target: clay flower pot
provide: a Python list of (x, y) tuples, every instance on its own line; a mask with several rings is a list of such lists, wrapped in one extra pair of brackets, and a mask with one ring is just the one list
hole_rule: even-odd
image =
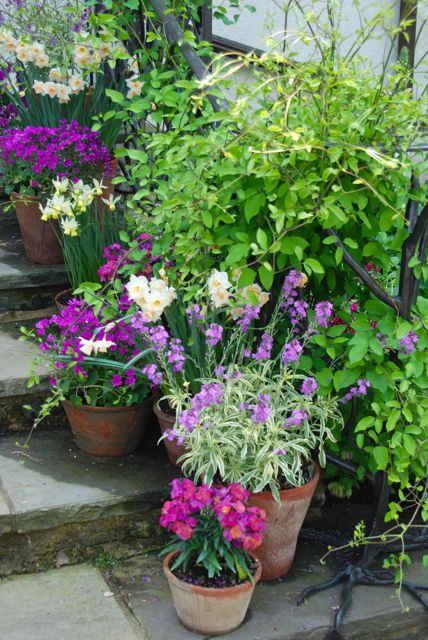
[(63, 405), (77, 445), (81, 450), (95, 456), (118, 456), (130, 454), (136, 450), (140, 445), (151, 415), (152, 398), (148, 398), (141, 404), (135, 404), (130, 406), (106, 407), (94, 407), (86, 405), (73, 406), (69, 401), (65, 400)]
[(61, 291), (56, 294), (54, 298), (55, 304), (57, 308), (60, 312), (66, 307), (69, 299), (72, 298), (73, 291), (74, 290), (70, 288)]
[(14, 192), (11, 197), (14, 204), (26, 255), (29, 261), (38, 264), (48, 265), (65, 263), (59, 238), (60, 232), (57, 221), (47, 222), (41, 220), (41, 212), (39, 208), (40, 201), (38, 198), (30, 196), (21, 196)]
[[(161, 410), (158, 405), (158, 398), (156, 398), (153, 404), (153, 411), (158, 419), (159, 425), (162, 435), (168, 430), (173, 428), (176, 420), (175, 416)], [(169, 460), (174, 465), (181, 468), (181, 465), (177, 463), (178, 458), (183, 455), (186, 451), (185, 447), (176, 443), (176, 441), (170, 441), (164, 438), (163, 443), (165, 446)]]
[(281, 502), (277, 502), (270, 491), (251, 494), (247, 504), (251, 506), (256, 506), (266, 511), (266, 528), (264, 532), (262, 545), (256, 549), (255, 555), (262, 563), (262, 580), (274, 580), (287, 573), (290, 569), (293, 563), (298, 536), (319, 479), (319, 466), (314, 463), (314, 471), (312, 479), (302, 486), (280, 491)]
[(166, 555), (163, 564), (163, 569), (171, 591), (178, 618), (185, 628), (205, 636), (214, 636), (226, 634), (232, 631), (242, 624), (250, 602), (255, 587), (261, 576), (261, 566), (259, 561), (253, 584), (247, 581), (239, 585), (223, 588), (207, 588), (185, 582), (176, 577), (169, 569), (171, 561), (177, 552)]

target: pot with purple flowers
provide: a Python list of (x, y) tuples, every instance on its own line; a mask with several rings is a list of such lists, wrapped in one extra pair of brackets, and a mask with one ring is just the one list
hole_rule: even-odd
[(261, 565), (252, 553), (261, 543), (265, 524), (265, 514), (259, 508), (247, 505), (249, 493), (238, 484), (233, 484), (223, 487), (196, 486), (191, 480), (181, 479), (172, 481), (171, 499), (163, 505), (160, 524), (172, 534), (172, 540), (162, 553), (166, 554), (163, 567), (168, 581), (179, 620), (189, 630), (211, 637), (228, 633), (240, 626), (244, 620), (255, 586), (261, 577)]
[[(307, 279), (302, 273), (292, 271), (285, 280), (282, 293), (267, 325), (257, 327), (259, 309), (245, 307), (237, 316), (237, 327), (225, 341), (221, 340), (213, 346), (207, 344), (206, 361), (215, 360), (213, 351), (219, 343), (223, 352), (233, 353), (235, 360), (217, 360), (211, 376), (204, 376), (196, 393), (187, 395), (177, 388), (170, 396), (177, 406), (177, 418), (170, 435), (186, 449), (179, 461), (185, 475), (208, 485), (238, 483), (251, 493), (249, 503), (266, 511), (266, 529), (263, 544), (255, 551), (262, 564), (262, 580), (271, 580), (287, 573), (292, 565), (298, 536), (319, 478), (319, 466), (313, 460), (316, 451), (321, 467), (325, 464), (325, 443), (334, 441), (334, 432), (344, 424), (338, 397), (323, 393), (318, 379), (300, 368), (300, 362), (313, 336), (328, 330), (332, 307), (329, 302), (320, 302), (312, 310), (302, 297), (301, 290)], [(232, 287), (224, 287), (226, 273), (216, 279), (229, 294)], [(214, 286), (211, 296), (212, 302), (219, 297), (218, 288)], [(215, 326), (207, 337), (222, 333)], [(368, 386), (361, 380), (361, 390)]]
[[(106, 147), (101, 142), (97, 133), (74, 122), (62, 121), (59, 127), (31, 127), (6, 129), (0, 136), (0, 185), (6, 194), (10, 195), (15, 207), (27, 258), (32, 262), (42, 264), (55, 264), (64, 262), (61, 248), (59, 223), (70, 232), (74, 227), (74, 214), (62, 194), (55, 193), (55, 182), (67, 180), (69, 184), (83, 185), (95, 179), (109, 176), (114, 169)], [(50, 216), (42, 210), (48, 199), (53, 197), (57, 199), (51, 205)]]
[[(139, 349), (138, 336), (130, 326), (119, 320), (107, 322), (103, 320), (103, 310), (98, 314), (83, 301), (72, 298), (59, 313), (38, 322), (34, 331), (23, 330), (26, 337), (36, 340), (43, 355), (44, 362), (50, 364), (52, 391), (35, 422), (36, 426), (56, 406), (62, 404), (78, 447), (88, 454), (99, 456), (117, 456), (132, 453), (141, 445), (145, 431), (152, 421), (152, 406), (153, 398), (149, 379), (136, 364), (135, 354)], [(107, 350), (114, 359), (107, 359)]]

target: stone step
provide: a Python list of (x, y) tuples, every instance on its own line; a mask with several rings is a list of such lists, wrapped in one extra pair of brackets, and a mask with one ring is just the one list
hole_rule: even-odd
[[(36, 414), (23, 407), (30, 404), (36, 412), (47, 395), (49, 384), (49, 378), (47, 369), (41, 366), (33, 367), (33, 360), (38, 350), (28, 342), (19, 341), (20, 327), (24, 324), (28, 326), (34, 326), (35, 318), (28, 319), (28, 311), (24, 318), (13, 321), (0, 323), (0, 350), (2, 361), (0, 369), (0, 432), (29, 430)], [(28, 389), (29, 374), (33, 369), (40, 377), (40, 383)], [(57, 412), (48, 424), (57, 424)]]
[(0, 315), (15, 310), (30, 310), (44, 308), (52, 304), (54, 295), (69, 286), (68, 276), (64, 265), (38, 265), (30, 263), (26, 258), (22, 241), (17, 222), (13, 212), (5, 213), (1, 212), (2, 218), (2, 228), (0, 236)]
[[(306, 586), (328, 580), (333, 576), (338, 564), (333, 561), (323, 565), (318, 561), (327, 549), (318, 543), (307, 543), (299, 540), (294, 564), (286, 578), (257, 585), (245, 620), (241, 627), (227, 635), (216, 636), (220, 640), (324, 640), (333, 623), (334, 615), (341, 601), (342, 584), (314, 595), (298, 608), (295, 601)], [(111, 588), (128, 606), (150, 640), (211, 640), (206, 637), (186, 630), (178, 621), (167, 582), (162, 572), (162, 561), (157, 554), (144, 554), (123, 561), (111, 569), (107, 577)], [(342, 628), (343, 636), (346, 640), (425, 640), (428, 636), (428, 610), (402, 590), (403, 611), (393, 585), (385, 587), (356, 586), (353, 592), (353, 601), (345, 616)], [(412, 560), (407, 577), (415, 582), (428, 584), (428, 572), (422, 565), (422, 552), (410, 553)]]
[(132, 455), (121, 458), (94, 458), (83, 453), (76, 447), (69, 429), (53, 429), (43, 432), (34, 432), (27, 448), (23, 447), (24, 439), (17, 443), (16, 436), (3, 437), (0, 441), (0, 575), (74, 563), (108, 552), (114, 546), (122, 555), (131, 551), (158, 547), (161, 533), (158, 525), (159, 507), (167, 495), (169, 483), (176, 473), (168, 462), (162, 447), (155, 447), (159, 433), (154, 425), (149, 430), (141, 449)]

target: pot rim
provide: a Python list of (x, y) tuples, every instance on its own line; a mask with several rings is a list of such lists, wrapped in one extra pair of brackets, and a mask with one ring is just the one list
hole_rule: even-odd
[(95, 412), (99, 412), (108, 411), (106, 412), (130, 411), (144, 407), (145, 407), (146, 403), (153, 400), (154, 395), (147, 397), (144, 401), (140, 403), (136, 403), (128, 406), (123, 405), (107, 407), (101, 406), (93, 406), (85, 404), (77, 405), (73, 405), (66, 399), (62, 400), (62, 404), (72, 409), (77, 410), (83, 411), (90, 410)]
[[(280, 490), (279, 493), (281, 500), (286, 500), (291, 499), (298, 496), (302, 491), (310, 491), (318, 482), (320, 474), (320, 469), (319, 464), (315, 461), (311, 461), (314, 466), (314, 472), (312, 477), (309, 481), (302, 485), (295, 487)], [(267, 491), (255, 492), (251, 492), (250, 499), (254, 497), (254, 498), (271, 501), (271, 500), (275, 500), (271, 491)]]
[(229, 595), (235, 594), (241, 591), (245, 591), (250, 588), (254, 588), (256, 584), (260, 581), (262, 570), (261, 562), (254, 554), (249, 552), (249, 554), (253, 560), (257, 562), (257, 569), (253, 577), (253, 583), (249, 580), (234, 586), (217, 588), (219, 587), (206, 587), (185, 582), (173, 574), (169, 567), (170, 561), (181, 552), (179, 551), (174, 551), (167, 554), (163, 561), (163, 570), (168, 582), (174, 584), (187, 591), (191, 590), (201, 595), (212, 596), (221, 593)]
[(17, 192), (13, 191), (10, 195), (12, 202), (14, 202), (19, 201), (24, 203), (25, 205), (27, 202), (34, 203), (40, 203), (42, 200), (42, 198), (38, 196), (28, 195), (30, 194), (24, 194), (22, 195)]
[(158, 417), (162, 417), (165, 420), (171, 421), (171, 424), (174, 424), (176, 420), (176, 417), (163, 411), (158, 405), (159, 402), (161, 398), (158, 393), (154, 393), (152, 397), (153, 397), (153, 410)]

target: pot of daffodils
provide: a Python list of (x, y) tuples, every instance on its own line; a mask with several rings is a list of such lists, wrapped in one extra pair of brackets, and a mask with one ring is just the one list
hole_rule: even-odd
[[(134, 322), (139, 322), (140, 329), (147, 345), (151, 347), (151, 354), (147, 358), (150, 364), (146, 368), (153, 383), (160, 390), (153, 407), (162, 435), (162, 440), (172, 465), (181, 466), (180, 459), (185, 450), (181, 437), (175, 437), (174, 425), (183, 402), (200, 391), (202, 379), (213, 376), (226, 365), (234, 362), (236, 355), (235, 345), (238, 341), (240, 353), (251, 344), (254, 332), (248, 325), (270, 298), (256, 283), (239, 289), (228, 280), (226, 273), (215, 270), (210, 276), (197, 302), (188, 305), (184, 303), (184, 292), (179, 281), (176, 288), (167, 285), (168, 281), (165, 269), (161, 269), (162, 286), (159, 279), (150, 279), (143, 275), (132, 275), (125, 287), (128, 298), (135, 304)], [(155, 292), (157, 297), (155, 315), (152, 308)]]
[(209, 637), (226, 634), (240, 626), (244, 619), (255, 587), (261, 576), (261, 562), (251, 553), (260, 545), (265, 524), (265, 513), (257, 507), (246, 504), (250, 493), (236, 483), (221, 487), (196, 486), (189, 478), (172, 481), (171, 499), (163, 505), (160, 524), (172, 534), (171, 542), (163, 552), (166, 556), (163, 565), (164, 573), (168, 581), (179, 620), (189, 630)]
[[(208, 350), (204, 357), (213, 363), (212, 374), (200, 380), (199, 392), (182, 392), (190, 386), (170, 379), (170, 401), (178, 407), (174, 427), (162, 437), (172, 440), (182, 447), (179, 462), (185, 475), (210, 486), (214, 483), (226, 484), (237, 482), (251, 492), (250, 504), (263, 508), (267, 516), (264, 542), (256, 553), (262, 563), (262, 580), (271, 580), (287, 573), (293, 563), (297, 538), (319, 478), (319, 466), (313, 459), (316, 454), (320, 465), (325, 465), (324, 443), (334, 440), (333, 432), (342, 427), (343, 421), (337, 398), (322, 393), (315, 378), (299, 367), (300, 359), (312, 335), (327, 330), (328, 320), (332, 314), (332, 304), (320, 301), (312, 310), (303, 299), (301, 290), (307, 278), (294, 270), (285, 279), (281, 295), (267, 325), (254, 326), (261, 309), (246, 305), (239, 314), (236, 330), (224, 341), (224, 327), (210, 325)], [(156, 354), (163, 356), (160, 348)]]
[[(84, 301), (73, 298), (60, 313), (38, 322), (33, 331), (22, 329), (25, 337), (37, 343), (42, 355), (36, 362), (48, 366), (51, 372), (50, 382), (52, 390), (34, 423), (35, 427), (59, 405), (63, 406), (77, 445), (82, 451), (95, 456), (119, 456), (131, 453), (140, 447), (145, 432), (152, 419), (152, 405), (153, 399), (149, 380), (138, 365), (139, 356), (135, 357), (135, 352), (139, 353), (144, 348), (137, 332), (121, 321), (103, 322), (103, 307), (89, 307)], [(107, 350), (115, 359), (107, 359)]]
[[(57, 127), (29, 127), (7, 129), (0, 136), (0, 185), (11, 198), (15, 207), (26, 254), (29, 261), (39, 264), (58, 264), (64, 261), (61, 245), (58, 219), (62, 212), (66, 226), (71, 232), (73, 223), (59, 194), (54, 195), (53, 181), (68, 180), (70, 184), (78, 183), (83, 184), (92, 183), (93, 178), (109, 177), (114, 169), (106, 147), (101, 142), (97, 133), (74, 122), (69, 123), (64, 121)], [(49, 198), (54, 199), (55, 207), (47, 214), (45, 206)]]

